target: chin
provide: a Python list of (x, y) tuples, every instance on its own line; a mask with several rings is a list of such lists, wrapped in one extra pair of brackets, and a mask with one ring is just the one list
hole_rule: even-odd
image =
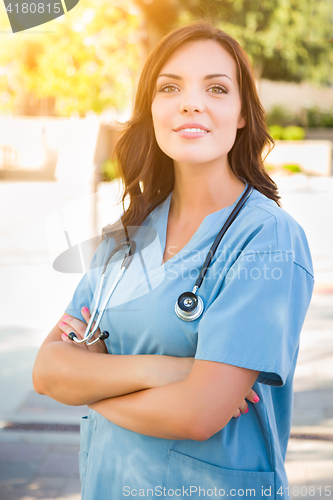
[(181, 157), (183, 158), (172, 158), (176, 164), (183, 165), (191, 165), (195, 166), (196, 165), (200, 165), (208, 163), (213, 160), (211, 160), (204, 158), (201, 159), (197, 157), (193, 158), (185, 157)]
[(188, 151), (181, 151), (183, 152), (172, 150), (167, 151), (165, 148), (165, 153), (176, 162), (183, 163), (205, 163), (213, 160), (216, 158), (208, 151), (204, 152), (201, 148), (193, 147), (186, 150)]
[(205, 164), (216, 161), (218, 159), (217, 157), (213, 157), (210, 155), (201, 155), (196, 152), (192, 152), (191, 154), (177, 155), (170, 155), (170, 156), (176, 163), (183, 164), (191, 164), (195, 165), (200, 164)]

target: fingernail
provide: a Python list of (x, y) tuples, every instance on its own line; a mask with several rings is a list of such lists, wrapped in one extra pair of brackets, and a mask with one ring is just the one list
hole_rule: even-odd
[(66, 315), (63, 315), (63, 319), (62, 317), (63, 320), (68, 319), (68, 315), (64, 314)]
[(257, 395), (254, 397), (254, 401), (255, 403), (259, 401), (259, 397)]
[(241, 416), (241, 412), (240, 412), (237, 418), (239, 418)]
[(246, 413), (250, 410), (249, 409), (248, 407), (244, 413)]
[(86, 307), (84, 307), (82, 308), (84, 312), (89, 312), (89, 309)]
[(66, 326), (66, 323), (62, 322), (61, 321), (60, 326)]
[(63, 340), (67, 340), (68, 338), (67, 334), (63, 333), (61, 336), (61, 337)]

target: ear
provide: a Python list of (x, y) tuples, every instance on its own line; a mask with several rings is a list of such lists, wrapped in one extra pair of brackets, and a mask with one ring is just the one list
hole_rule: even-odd
[(241, 115), (240, 115), (238, 120), (237, 127), (239, 129), (243, 128), (244, 126), (245, 128), (246, 122), (245, 118)]

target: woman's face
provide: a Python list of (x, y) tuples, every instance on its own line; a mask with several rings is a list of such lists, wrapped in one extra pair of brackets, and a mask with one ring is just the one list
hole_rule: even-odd
[(211, 40), (186, 42), (171, 56), (162, 69), (157, 79), (151, 110), (156, 139), (160, 149), (177, 163), (198, 164), (217, 162), (218, 164), (227, 162), (227, 155), (234, 143), (237, 129), (245, 126), (245, 121), (241, 114), (241, 102), (237, 80), (236, 64), (233, 58), (218, 42)]

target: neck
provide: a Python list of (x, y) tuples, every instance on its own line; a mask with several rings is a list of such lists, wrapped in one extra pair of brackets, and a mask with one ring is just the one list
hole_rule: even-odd
[(190, 219), (199, 216), (205, 216), (233, 204), (244, 189), (245, 184), (234, 175), (228, 163), (224, 167), (218, 166), (181, 165), (175, 163), (175, 181), (170, 210), (172, 211), (174, 217), (180, 219)]

